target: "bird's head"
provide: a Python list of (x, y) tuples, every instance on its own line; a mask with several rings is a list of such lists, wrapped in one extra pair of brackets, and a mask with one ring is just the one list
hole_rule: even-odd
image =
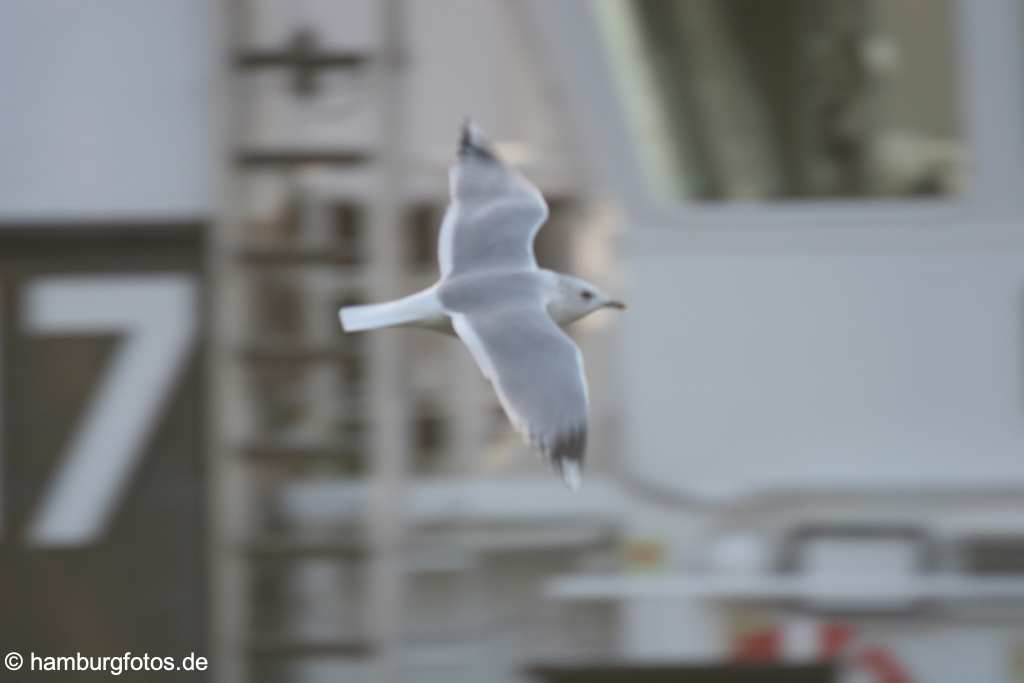
[(549, 304), (549, 311), (553, 319), (560, 324), (564, 325), (584, 317), (597, 310), (607, 308), (622, 310), (626, 308), (625, 304), (604, 294), (598, 287), (579, 278), (562, 274), (558, 274), (558, 281), (557, 294)]

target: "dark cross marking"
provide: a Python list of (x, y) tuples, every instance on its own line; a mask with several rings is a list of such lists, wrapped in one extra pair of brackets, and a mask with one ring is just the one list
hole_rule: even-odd
[(237, 65), (243, 68), (286, 66), (292, 69), (292, 90), (297, 96), (306, 97), (315, 95), (319, 89), (317, 75), (322, 68), (350, 68), (362, 66), (367, 60), (365, 55), (354, 52), (327, 52), (318, 50), (315, 31), (307, 26), (295, 31), (286, 48), (282, 51), (247, 50), (240, 53), (237, 58)]
[(296, 31), (292, 38), (289, 49), (294, 59), (293, 90), (297, 96), (313, 96), (318, 89), (317, 72), (317, 67), (313, 58), (316, 53), (316, 40), (314, 32), (308, 28), (303, 28)]

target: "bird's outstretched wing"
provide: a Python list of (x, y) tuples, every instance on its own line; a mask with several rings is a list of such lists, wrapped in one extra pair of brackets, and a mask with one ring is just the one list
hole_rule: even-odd
[(439, 259), (442, 278), (478, 269), (533, 269), (537, 267), (533, 252), (534, 237), (548, 215), (548, 208), (539, 190), (522, 176), (505, 165), (491, 150), (482, 132), (467, 119), (463, 127), (457, 162), (450, 172), (450, 203), (442, 223), (439, 241)]
[(478, 365), (494, 386), (500, 401), (511, 422), (526, 440), (542, 452), (571, 488), (579, 487), (587, 433), (587, 389), (581, 354), (577, 346), (551, 319), (539, 301), (493, 310), (454, 314), (452, 319), (456, 333), (467, 346)]

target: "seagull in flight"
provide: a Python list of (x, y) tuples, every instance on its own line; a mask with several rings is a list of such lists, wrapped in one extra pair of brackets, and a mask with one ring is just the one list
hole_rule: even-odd
[(423, 291), (386, 303), (342, 307), (338, 316), (346, 333), (402, 325), (424, 327), (459, 336), (485, 376), (492, 383), (505, 413), (526, 442), (538, 450), (573, 491), (580, 487), (586, 443), (588, 394), (581, 352), (562, 327), (602, 308), (624, 309), (626, 305), (605, 295), (595, 286), (579, 278), (538, 267), (533, 251), (534, 238), (548, 216), (548, 207), (538, 188), (497, 158), (483, 132), (468, 119), (463, 124), (456, 163), (449, 171), (450, 201), (441, 226), (439, 242), (440, 280)]

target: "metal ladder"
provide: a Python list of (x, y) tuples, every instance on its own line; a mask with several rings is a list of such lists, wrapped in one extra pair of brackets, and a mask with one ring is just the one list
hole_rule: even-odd
[[(232, 683), (252, 680), (253, 663), (325, 656), (373, 661), (382, 664), (380, 680), (398, 677), (388, 658), (397, 650), (404, 590), (403, 567), (396, 557), (403, 543), (403, 514), (400, 508), (410, 450), (408, 401), (402, 388), (402, 353), (394, 338), (383, 334), (365, 349), (368, 405), (362, 426), (367, 437), (362, 450), (332, 433), (332, 421), (340, 411), (335, 380), (321, 367), (326, 363), (360, 363), (349, 344), (338, 341), (337, 320), (331, 311), (340, 289), (358, 284), (371, 300), (395, 298), (402, 280), (399, 230), (403, 140), (403, 0), (383, 0), (379, 3), (381, 35), (376, 54), (320, 50), (313, 28), (296, 32), (285, 50), (249, 50), (240, 36), (250, 0), (224, 0), (231, 58), (227, 76), (229, 101), (225, 201), (208, 244), (211, 300), (210, 403), (211, 640), (214, 681)], [(378, 139), (372, 149), (254, 148), (237, 133), (245, 128), (246, 107), (240, 107), (242, 75), (269, 68), (290, 70), (294, 95), (315, 93), (318, 75), (328, 70), (369, 69), (374, 74), (380, 115)], [(361, 567), (368, 585), (359, 638), (315, 640), (260, 635), (253, 630), (255, 580), (262, 568), (314, 558)], [(305, 542), (288, 533), (268, 533), (263, 510), (271, 490), (284, 479), (279, 468), (297, 463), (325, 462), (337, 464), (364, 454), (373, 453), (369, 473), (370, 499), (366, 528), (340, 540)], [(368, 176), (372, 185), (366, 266), (356, 273), (343, 267), (350, 254), (336, 243), (326, 203), (301, 193), (303, 169), (325, 167), (352, 169)], [(273, 172), (292, 179), (299, 189), (297, 239), (258, 242), (247, 219), (243, 182), (254, 172)], [(277, 364), (309, 368), (300, 384), (307, 411), (298, 438), (280, 438), (262, 429), (258, 393), (252, 389), (253, 372)], [(304, 313), (300, 335), (279, 340), (260, 333), (250, 319), (256, 300), (266, 297), (266, 273), (281, 273), (279, 280), (295, 288)]]

